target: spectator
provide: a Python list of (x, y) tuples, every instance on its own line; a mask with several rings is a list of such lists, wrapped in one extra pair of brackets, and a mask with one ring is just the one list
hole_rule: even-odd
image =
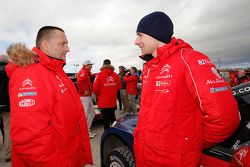
[(68, 78), (63, 69), (66, 59), (66, 54), (70, 51), (68, 45), (68, 41), (64, 32), (61, 28), (52, 26), (46, 26), (41, 28), (38, 32), (36, 40), (36, 47), (31, 51), (22, 44), (13, 44), (8, 48), (7, 52), (11, 61), (6, 68), (10, 81), (9, 87), (11, 106), (11, 127), (12, 149), (12, 167), (19, 167), (35, 166), (46, 167), (65, 166), (70, 167), (81, 167), (86, 164), (93, 164), (92, 156), (90, 146), (90, 142), (86, 120), (83, 107), (81, 103), (79, 95), (72, 81)]
[(92, 97), (92, 93), (93, 89), (91, 79), (90, 80), (92, 65), (95, 63), (93, 63), (89, 60), (88, 60), (84, 62), (83, 65), (82, 69), (78, 72), (77, 79), (78, 92), (79, 92), (82, 103), (84, 107), (84, 109), (87, 119), (88, 128), (89, 132), (89, 136), (90, 138), (94, 138), (96, 135), (96, 133), (92, 132), (91, 131), (91, 127), (93, 120), (95, 116), (95, 109), (93, 103)]
[(93, 89), (93, 90), (97, 97), (98, 104), (98, 108), (100, 108), (103, 116), (104, 130), (110, 127), (111, 124), (116, 120), (115, 115), (115, 111), (117, 106), (116, 102), (117, 98), (117, 91), (120, 90), (121, 86), (120, 80), (118, 75), (114, 72), (114, 68), (111, 64), (110, 60), (106, 59), (105, 61), (104, 59), (103, 65), (100, 70), (101, 72), (98, 73), (94, 82)]
[(126, 114), (128, 111), (129, 106), (128, 99), (128, 95), (126, 91), (126, 84), (123, 80), (124, 77), (126, 72), (126, 68), (123, 66), (119, 66), (119, 75), (121, 83), (121, 87), (120, 94), (121, 102), (123, 106), (123, 110)]
[(3, 154), (2, 154), (5, 161), (7, 162), (11, 161), (11, 148), (10, 129), (10, 105), (9, 94), (8, 89), (9, 79), (6, 73), (5, 68), (9, 61), (8, 62), (8, 57), (4, 55), (0, 55), (0, 121), (2, 122), (3, 146)]
[(223, 141), (231, 135), (237, 127), (239, 123), (239, 114), (237, 104), (228, 85), (218, 73), (215, 67), (211, 62), (208, 57), (201, 53), (193, 50), (191, 46), (182, 40), (172, 37), (173, 33), (173, 24), (170, 18), (164, 12), (154, 12), (141, 19), (137, 27), (137, 36), (135, 43), (141, 50), (142, 54), (141, 58), (147, 61), (144, 66), (142, 80), (142, 90), (140, 108), (137, 126), (134, 131), (134, 148), (136, 163), (137, 167), (167, 166), (172, 167), (195, 167), (199, 166), (202, 150)]
[(126, 91), (128, 95), (129, 108), (128, 111), (130, 114), (134, 114), (137, 113), (137, 104), (138, 104), (137, 100), (138, 92), (137, 88), (138, 82), (137, 70), (136, 67), (131, 67), (130, 72), (127, 72), (124, 78), (123, 79), (126, 84)]
[(229, 83), (232, 87), (243, 83), (248, 82), (250, 81), (250, 77), (246, 74), (246, 71), (244, 69), (240, 68), (239, 70), (238, 68), (238, 73), (235, 75), (233, 77), (230, 81)]

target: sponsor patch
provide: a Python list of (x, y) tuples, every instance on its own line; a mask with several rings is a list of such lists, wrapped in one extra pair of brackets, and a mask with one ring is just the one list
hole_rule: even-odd
[(32, 96), (37, 96), (37, 92), (21, 92), (23, 93), (18, 93), (18, 97)]
[(20, 101), (19, 102), (19, 106), (22, 107), (29, 107), (35, 105), (35, 100), (33, 99), (24, 99)]
[(156, 87), (166, 86), (170, 86), (171, 84), (171, 80), (158, 80), (160, 81), (156, 81)]
[(209, 65), (213, 63), (208, 59), (200, 59), (199, 61), (198, 59), (198, 64), (201, 65)]
[(28, 79), (26, 79), (22, 82), (22, 86), (19, 88), (20, 92), (22, 90), (30, 90), (35, 89), (37, 88), (33, 86), (33, 84), (32, 80)]
[(105, 87), (113, 86), (117, 86), (116, 85), (114, 78), (111, 76), (107, 78), (105, 83), (104, 84)]
[(33, 82), (29, 79), (25, 79), (22, 83), (22, 87), (28, 87), (26, 86), (32, 87), (33, 86)]
[(157, 92), (164, 93), (168, 93), (171, 92), (167, 89), (159, 89), (161, 90), (158, 89), (154, 91), (156, 91)]
[(226, 91), (229, 89), (227, 88), (229, 87), (226, 86), (222, 87), (210, 88), (210, 93), (214, 93)]
[(59, 77), (57, 74), (56, 77), (57, 78), (59, 82), (58, 86), (61, 91), (61, 93), (65, 93), (67, 91), (67, 87), (66, 86), (63, 82)]
[(160, 76), (161, 75), (164, 73), (169, 73), (171, 66), (169, 64), (165, 64), (162, 68), (160, 72)]
[(211, 84), (223, 83), (225, 81), (222, 79), (217, 79), (215, 80), (207, 80), (206, 85)]

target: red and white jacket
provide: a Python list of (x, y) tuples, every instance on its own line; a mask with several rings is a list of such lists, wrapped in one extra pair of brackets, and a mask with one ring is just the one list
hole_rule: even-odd
[[(12, 63), (9, 63), (7, 67), (7, 72), (10, 79), (9, 89), (11, 105), (11, 128), (10, 126), (13, 153), (23, 155), (22, 160), (33, 167), (33, 161), (29, 160), (35, 158), (38, 162), (49, 161), (53, 156), (53, 162), (58, 160), (54, 158), (64, 157), (62, 162), (55, 162), (63, 166), (76, 166), (71, 159), (73, 156), (77, 155), (80, 157), (77, 163), (81, 166), (84, 164), (93, 164), (88, 131), (84, 109), (83, 108), (77, 91), (71, 80), (67, 76), (63, 70), (64, 61), (50, 58), (37, 48), (32, 49), (35, 53), (35, 54), (25, 48), (17, 48), (16, 50), (12, 47), (13, 53), (9, 53), (12, 58)], [(29, 62), (30, 63), (15, 62), (20, 60)], [(16, 163), (15, 159), (16, 155), (13, 158), (13, 163)], [(22, 54), (26, 55), (26, 59), (24, 59)], [(27, 54), (31, 55), (28, 59), (27, 61)], [(12, 166), (19, 166), (18, 163)]]
[[(230, 136), (238, 126), (239, 122), (239, 113), (236, 101), (233, 96), (229, 86), (219, 74), (217, 70), (208, 57), (201, 53), (193, 50), (190, 45), (180, 39), (172, 38), (170, 43), (163, 46), (157, 49), (158, 56), (145, 64), (143, 71), (143, 76), (141, 100), (138, 122), (134, 132), (134, 140), (144, 144), (149, 147), (164, 150), (170, 153), (174, 153), (183, 154), (189, 151), (201, 152), (202, 149), (207, 148), (221, 142)], [(151, 157), (156, 160), (158, 157)]]
[(97, 97), (98, 105), (99, 108), (112, 108), (116, 106), (117, 92), (117, 91), (121, 89), (121, 84), (119, 76), (114, 72), (114, 67), (111, 65), (105, 65), (101, 68), (101, 72), (99, 72), (96, 76), (93, 86), (93, 91)]
[(78, 91), (81, 97), (82, 96), (91, 96), (92, 94), (92, 89), (93, 91), (92, 84), (90, 78), (90, 70), (89, 70), (84, 67), (82, 67), (82, 68), (79, 72), (77, 76), (77, 81)]

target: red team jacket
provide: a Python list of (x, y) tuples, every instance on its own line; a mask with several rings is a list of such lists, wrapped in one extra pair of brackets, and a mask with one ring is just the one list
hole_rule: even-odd
[(123, 79), (126, 84), (126, 89), (127, 93), (133, 95), (137, 95), (138, 93), (137, 87), (138, 81), (138, 77), (136, 75), (133, 75), (129, 76), (124, 76), (124, 77)]
[(75, 167), (93, 163), (88, 132), (84, 110), (81, 103), (80, 98), (71, 80), (68, 78), (63, 70), (64, 61), (50, 58), (37, 48), (33, 48), (37, 55), (37, 62), (24, 66), (18, 66), (14, 64), (16, 60), (21, 59), (22, 53), (15, 55), (16, 56), (8, 66), (7, 71), (10, 78), (9, 88), (11, 103), (11, 124), (12, 154), (12, 163), (13, 167), (22, 167), (22, 164), (28, 164), (31, 166), (35, 166), (38, 164), (45, 166)]
[[(143, 71), (143, 76), (142, 91), (138, 123), (134, 131), (134, 148), (137, 158), (143, 160), (136, 164), (139, 167), (144, 167), (151, 166), (146, 164), (147, 160), (152, 160), (163, 163), (170, 161), (175, 161), (165, 158), (169, 155), (187, 155), (189, 160), (195, 160), (193, 166), (197, 166), (202, 149), (207, 148), (221, 142), (231, 135), (237, 127), (239, 123), (239, 114), (237, 104), (228, 85), (218, 73), (215, 67), (207, 56), (199, 52), (193, 50), (190, 45), (179, 39), (172, 38), (171, 42), (157, 49), (158, 56), (145, 64)], [(147, 152), (145, 148), (156, 151)], [(186, 154), (191, 151), (193, 154)]]
[(93, 91), (97, 97), (98, 104), (98, 108), (112, 108), (116, 106), (117, 92), (117, 91), (121, 89), (121, 85), (119, 76), (114, 72), (114, 67), (110, 65), (105, 65), (101, 68), (101, 72), (98, 73), (95, 79), (93, 86)]
[(82, 96), (91, 96), (92, 94), (93, 89), (92, 88), (92, 84), (90, 78), (90, 71), (84, 67), (82, 67), (82, 68), (79, 72), (77, 77), (77, 81), (78, 91), (81, 97)]

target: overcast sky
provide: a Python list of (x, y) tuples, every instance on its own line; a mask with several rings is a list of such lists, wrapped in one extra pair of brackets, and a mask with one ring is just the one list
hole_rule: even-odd
[[(96, 63), (91, 71), (98, 72), (103, 60), (107, 58), (111, 60), (117, 71), (119, 65), (123, 65), (128, 68), (135, 66), (141, 70), (143, 61), (138, 58), (140, 54), (140, 49), (133, 44), (136, 36), (136, 28), (139, 21), (145, 15), (155, 11), (162, 11), (169, 15), (174, 24), (174, 36), (182, 39), (191, 44), (193, 48), (206, 54), (219, 66), (218, 62), (220, 62), (220, 66), (236, 64), (237, 65), (250, 65), (250, 19), (249, 15), (250, 7), (250, 0), (101, 0), (38, 0), (0, 0), (0, 54), (6, 54), (6, 48), (12, 43), (20, 42), (24, 43), (30, 48), (34, 47), (37, 30), (43, 26), (48, 25), (59, 26), (65, 30), (69, 42), (70, 52), (67, 56), (67, 64), (65, 67), (65, 72), (74, 72), (80, 70), (81, 64), (85, 60), (89, 59)], [(79, 68), (72, 64), (80, 64)]]

